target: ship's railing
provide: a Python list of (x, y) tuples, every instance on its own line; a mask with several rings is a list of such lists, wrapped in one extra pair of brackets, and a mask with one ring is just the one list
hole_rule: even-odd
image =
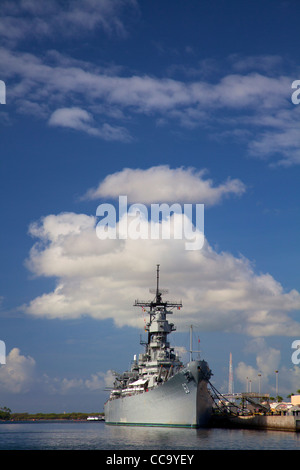
[(117, 399), (121, 397), (128, 396), (138, 395), (139, 394), (144, 393), (149, 390), (147, 388), (146, 390), (143, 388), (127, 388), (119, 391), (118, 394), (111, 394), (110, 399)]

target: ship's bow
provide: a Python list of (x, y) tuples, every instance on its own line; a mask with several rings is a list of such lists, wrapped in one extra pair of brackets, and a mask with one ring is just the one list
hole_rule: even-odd
[(197, 386), (196, 400), (195, 407), (195, 421), (197, 427), (201, 427), (206, 426), (211, 416), (213, 401), (210, 393), (208, 389), (208, 383), (211, 376), (211, 371), (206, 361), (202, 360), (203, 361), (192, 361), (187, 364), (187, 369), (193, 378)]

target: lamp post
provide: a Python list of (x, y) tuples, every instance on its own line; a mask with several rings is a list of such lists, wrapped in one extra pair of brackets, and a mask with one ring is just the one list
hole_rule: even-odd
[(276, 378), (276, 400), (278, 400), (278, 370), (275, 370)]
[(261, 375), (259, 372), (258, 376), (259, 382), (259, 396), (261, 393)]

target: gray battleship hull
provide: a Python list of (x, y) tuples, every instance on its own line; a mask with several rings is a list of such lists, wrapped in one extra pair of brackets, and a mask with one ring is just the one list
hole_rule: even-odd
[(115, 425), (163, 426), (176, 427), (190, 427), (194, 428), (206, 426), (210, 417), (212, 408), (212, 400), (207, 387), (207, 373), (208, 367), (206, 361), (191, 361), (187, 366), (161, 385), (143, 393), (108, 400), (104, 406), (105, 418), (106, 424)]

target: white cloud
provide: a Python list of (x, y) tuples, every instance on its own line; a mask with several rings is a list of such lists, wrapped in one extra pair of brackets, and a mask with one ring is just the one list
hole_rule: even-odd
[(0, 35), (7, 41), (15, 43), (25, 38), (32, 37), (36, 39), (46, 37), (70, 37), (75, 36), (80, 32), (80, 36), (96, 30), (101, 30), (110, 35), (114, 34), (123, 37), (127, 34), (126, 27), (124, 21), (125, 14), (138, 12), (138, 7), (135, 0), (67, 0), (63, 2), (56, 0), (49, 1), (45, 0), (16, 0), (12, 2), (8, 0), (3, 0), (0, 9), (1, 14), (0, 29)]
[(85, 385), (88, 389), (92, 391), (95, 390), (103, 390), (104, 387), (112, 387), (115, 377), (112, 372), (111, 370), (110, 370), (105, 373), (101, 372), (94, 374), (93, 373), (90, 379), (85, 380)]
[[(278, 392), (280, 396), (285, 395), (292, 394), (290, 393), (296, 394), (299, 389), (300, 379), (300, 369), (299, 365), (294, 365), (289, 368), (285, 366), (279, 369), (278, 378)], [(275, 388), (273, 384), (273, 392), (275, 395)]]
[(251, 70), (258, 71), (258, 70), (263, 71), (267, 73), (274, 72), (275, 69), (279, 67), (283, 64), (283, 60), (281, 56), (277, 55), (261, 55), (242, 57), (237, 54), (233, 54), (228, 58), (232, 61), (233, 69), (240, 72), (245, 71)]
[(272, 116), (265, 116), (260, 118), (261, 124), (264, 124), (264, 130), (258, 133), (249, 144), (249, 148), (250, 154), (260, 158), (267, 158), (273, 155), (277, 155), (279, 159), (276, 163), (277, 165), (288, 166), (300, 163), (300, 134), (299, 130), (300, 122), (300, 106), (294, 106), (289, 112), (283, 110), (273, 114)]
[(35, 359), (29, 356), (22, 355), (20, 349), (15, 347), (11, 350), (6, 359), (6, 364), (0, 367), (0, 386), (3, 393), (21, 394), (39, 390), (46, 394), (58, 394), (65, 395), (74, 392), (87, 390), (91, 392), (99, 390), (103, 391), (105, 387), (112, 386), (114, 378), (112, 371), (102, 372), (97, 372), (86, 378), (66, 378), (50, 377), (45, 374), (40, 377), (37, 375)]
[[(226, 75), (217, 82), (213, 83), (202, 81), (182, 81), (171, 79), (150, 77), (146, 75), (121, 76), (104, 73), (104, 70), (97, 70), (93, 65), (89, 63), (74, 65), (64, 59), (62, 55), (57, 55), (58, 64), (37, 57), (32, 54), (24, 53), (14, 53), (3, 48), (0, 50), (1, 62), (6, 65), (4, 72), (7, 77), (21, 77), (21, 83), (27, 87), (27, 92), (34, 91), (31, 96), (38, 98), (38, 91), (43, 84), (43, 93), (51, 94), (55, 93), (55, 97), (69, 96), (73, 93), (84, 94), (85, 101), (96, 99), (141, 113), (147, 114), (155, 112), (163, 113), (177, 110), (183, 112), (192, 108), (199, 111), (208, 110), (218, 110), (225, 108), (242, 110), (249, 107), (253, 110), (257, 107), (270, 110), (284, 104), (290, 95), (290, 88), (291, 82), (289, 77), (281, 76), (274, 78), (255, 73), (251, 73), (247, 75), (233, 74)], [(12, 89), (12, 98), (17, 90)]]
[[(255, 157), (280, 158), (283, 164), (299, 164), (297, 129), (297, 111), (291, 103), (291, 77), (284, 75), (271, 76), (253, 71), (246, 73), (228, 73), (214, 82), (202, 80), (184, 81), (176, 79), (125, 73), (121, 67), (98, 67), (90, 63), (66, 57), (54, 50), (41, 57), (26, 53), (20, 53), (0, 48), (0, 60), (3, 65), (3, 79), (10, 79), (10, 99), (21, 113), (35, 114), (40, 118), (46, 119), (52, 124), (69, 127), (108, 140), (130, 141), (130, 131), (124, 127), (124, 121), (127, 127), (133, 122), (136, 116), (141, 114), (155, 120), (158, 125), (176, 124), (187, 129), (199, 127), (205, 128), (209, 136), (243, 136), (243, 143), (249, 146), (249, 153)], [(279, 61), (278, 57), (270, 57), (266, 63), (267, 70), (274, 63)], [(254, 62), (254, 58), (244, 57), (244, 68)], [(240, 58), (237, 63), (242, 68), (243, 62)], [(261, 57), (260, 66), (264, 63)]]
[(169, 287), (170, 297), (177, 297), (183, 301), (184, 310), (174, 315), (174, 321), (181, 328), (192, 323), (200, 324), (203, 331), (231, 331), (256, 336), (280, 335), (293, 336), (300, 334), (300, 324), (288, 314), (300, 309), (300, 293), (294, 289), (286, 293), (281, 285), (269, 274), (256, 274), (248, 260), (244, 258), (237, 258), (229, 253), (215, 251), (207, 241), (201, 250), (191, 252), (185, 251), (185, 240), (98, 240), (95, 230), (95, 217), (80, 214), (69, 213), (47, 216), (30, 228), (30, 233), (38, 239), (32, 248), (26, 265), (36, 276), (55, 277), (58, 281), (55, 289), (36, 298), (23, 308), (28, 314), (38, 317), (69, 319), (87, 315), (100, 320), (110, 318), (119, 326), (126, 325), (142, 327), (144, 315), (132, 306), (135, 299), (148, 297), (148, 288), (155, 284), (155, 264), (161, 264), (161, 276), (163, 287)]
[[(93, 373), (88, 377), (75, 378), (69, 377), (51, 377), (45, 374), (39, 377), (36, 368), (36, 361), (31, 357), (22, 355), (18, 348), (13, 348), (7, 356), (7, 364), (0, 367), (0, 385), (3, 393), (21, 394), (33, 391), (40, 391), (40, 393), (54, 395), (70, 395), (81, 392), (87, 391), (90, 393), (102, 391), (107, 387), (111, 387), (114, 380), (114, 376), (111, 370), (104, 372), (100, 371)], [(234, 369), (234, 376), (235, 390), (246, 390), (246, 382), (248, 377), (248, 391), (250, 388), (250, 379), (251, 381), (251, 391), (258, 391), (258, 374), (261, 373), (261, 391), (275, 396), (275, 370), (279, 370), (278, 379), (279, 385), (278, 390), (280, 395), (284, 396), (290, 393), (295, 393), (299, 388), (300, 369), (299, 366), (281, 366), (281, 354), (279, 350), (268, 346), (264, 338), (253, 338), (246, 345), (246, 353), (256, 355), (256, 366), (248, 365), (244, 362), (239, 362)], [(174, 349), (185, 357), (187, 351), (181, 347)]]
[(278, 394), (283, 397), (291, 393), (296, 393), (299, 388), (300, 370), (299, 366), (293, 366), (291, 362), (291, 368), (281, 364), (281, 351), (268, 345), (264, 338), (255, 338), (246, 344), (245, 351), (249, 354), (255, 354), (256, 366), (252, 366), (243, 362), (239, 362), (234, 370), (234, 378), (239, 384), (238, 388), (245, 391), (248, 382), (248, 391), (256, 392), (259, 392), (259, 379), (258, 374), (261, 374), (260, 383), (262, 393), (268, 393), (272, 396), (276, 397), (276, 380), (275, 371), (278, 370), (278, 375), (277, 379), (278, 385)]
[(71, 128), (81, 130), (87, 130), (90, 128), (90, 124), (93, 120), (91, 114), (84, 110), (76, 107), (71, 108), (66, 108), (58, 109), (51, 114), (49, 121), (49, 125), (56, 126), (70, 127)]
[(147, 170), (126, 168), (119, 172), (109, 175), (99, 184), (97, 188), (88, 190), (85, 196), (87, 199), (110, 198), (117, 198), (121, 194), (127, 195), (129, 202), (150, 203), (175, 202), (192, 203), (203, 203), (207, 205), (214, 205), (218, 203), (225, 197), (229, 195), (240, 195), (244, 193), (246, 189), (244, 184), (239, 179), (228, 179), (225, 183), (215, 186), (212, 180), (204, 178), (205, 174), (205, 170), (197, 171), (192, 168), (182, 168), (171, 169), (166, 164), (145, 169)]
[(85, 110), (77, 107), (70, 108), (61, 108), (54, 111), (50, 117), (48, 122), (50, 126), (59, 126), (73, 129), (85, 132), (93, 136), (101, 138), (108, 141), (116, 141), (127, 142), (131, 140), (129, 133), (125, 128), (115, 126), (105, 123), (99, 127), (95, 127), (93, 115)]
[(256, 355), (256, 367), (248, 366), (243, 362), (239, 362), (235, 371), (237, 379), (242, 383), (247, 377), (253, 381), (258, 381), (258, 373), (261, 374), (265, 381), (269, 378), (274, 376), (274, 371), (278, 369), (280, 364), (281, 354), (280, 350), (270, 347), (266, 343), (265, 339), (261, 338), (256, 338), (251, 340), (246, 346), (247, 353), (251, 353)]
[(81, 378), (67, 378), (49, 377), (48, 375), (44, 375), (39, 381), (39, 387), (42, 387), (45, 391), (44, 393), (64, 395), (81, 392), (86, 390), (90, 392), (99, 391), (103, 391), (107, 387), (111, 387), (114, 381), (114, 377), (111, 370), (106, 371), (108, 372), (97, 372), (93, 374), (87, 379)]
[(28, 392), (32, 385), (35, 380), (35, 368), (36, 364), (34, 359), (28, 355), (28, 357), (21, 355), (19, 348), (13, 348), (8, 355), (6, 359), (6, 365), (0, 367), (0, 386), (2, 391), (6, 392), (15, 393)]

